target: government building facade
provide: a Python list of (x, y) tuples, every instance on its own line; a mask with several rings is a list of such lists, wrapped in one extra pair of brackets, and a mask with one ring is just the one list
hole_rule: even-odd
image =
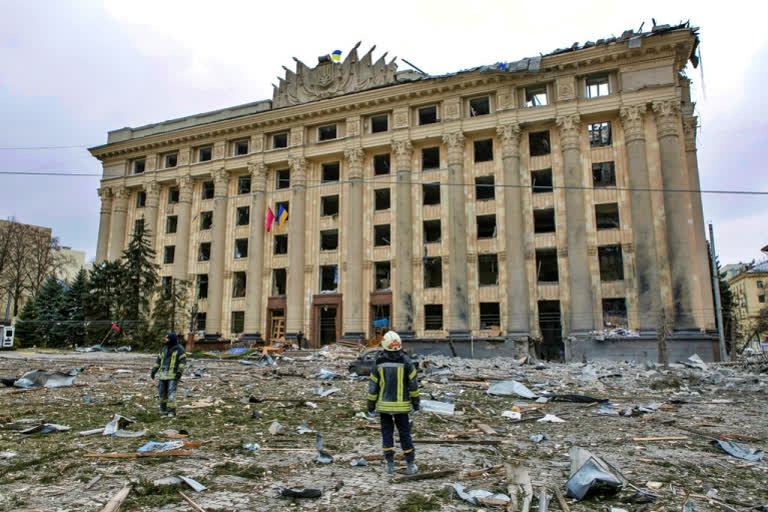
[(143, 229), (154, 247), (164, 281), (188, 280), (198, 305), (197, 328), (208, 337), (266, 339), (302, 335), (315, 346), (342, 339), (368, 339), (379, 324), (420, 340), (545, 340), (537, 345), (544, 355), (555, 356), (564, 339), (581, 340), (621, 327), (636, 335), (653, 337), (663, 323), (678, 337), (701, 336), (714, 325), (695, 144), (697, 122), (684, 67), (696, 62), (697, 32), (686, 24), (633, 32), (536, 57), (437, 76), (400, 70), (383, 56), (374, 62), (371, 51), (359, 59), (356, 46), (341, 62), (322, 56), (314, 68), (298, 63), (275, 88), (273, 99), (140, 127), (109, 131), (107, 144), (89, 149), (103, 164), (97, 262), (119, 258), (134, 230)]

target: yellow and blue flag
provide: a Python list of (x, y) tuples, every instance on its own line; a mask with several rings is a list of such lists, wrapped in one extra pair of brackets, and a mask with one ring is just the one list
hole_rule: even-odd
[(278, 214), (275, 223), (277, 227), (276, 230), (281, 230), (284, 226), (288, 219), (288, 211), (283, 205), (279, 205)]
[(333, 62), (337, 63), (341, 62), (341, 58), (342, 52), (339, 50), (334, 50), (336, 51), (332, 52), (331, 57)]

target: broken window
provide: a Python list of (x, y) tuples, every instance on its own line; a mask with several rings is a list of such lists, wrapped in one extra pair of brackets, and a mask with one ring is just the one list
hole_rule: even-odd
[(135, 174), (140, 174), (144, 172), (145, 170), (145, 159), (141, 158), (143, 159), (137, 159), (133, 161), (133, 165), (132, 166), (134, 175)]
[(335, 216), (339, 214), (339, 195), (321, 196), (321, 216)]
[(441, 257), (427, 257), (423, 259), (424, 267), (424, 288), (438, 288), (442, 287), (442, 262)]
[(377, 133), (384, 132), (388, 131), (388, 116), (385, 114), (381, 115), (373, 116), (370, 118), (371, 124), (371, 133)]
[(389, 261), (385, 261), (381, 262), (375, 262), (375, 290), (385, 290), (390, 289), (390, 277), (391, 267)]
[(199, 331), (205, 331), (206, 327), (206, 312), (198, 312), (196, 316), (196, 330)]
[(164, 254), (163, 263), (166, 264), (170, 264), (174, 263), (175, 255), (175, 246), (165, 246), (164, 249)]
[(596, 187), (615, 186), (616, 184), (615, 167), (614, 162), (599, 162), (599, 163), (592, 163), (593, 186)]
[(535, 132), (529, 133), (529, 152), (530, 156), (540, 156), (550, 154), (551, 150), (550, 137), (550, 132), (548, 131)]
[(602, 75), (598, 76), (590, 77), (586, 79), (586, 98), (594, 98), (608, 95), (610, 94), (609, 85), (609, 77), (606, 75)]
[(424, 304), (424, 330), (441, 330), (443, 327), (443, 308), (442, 304)]
[(198, 274), (196, 279), (197, 295), (199, 299), (207, 298), (208, 290), (208, 274)]
[(439, 147), (432, 147), (428, 148), (422, 148), (422, 170), (435, 169), (440, 168), (440, 156)]
[(491, 200), (495, 200), (495, 177), (491, 175), (489, 176), (479, 176), (475, 178), (476, 190), (476, 198), (478, 201)]
[(474, 141), (474, 160), (476, 163), (489, 161), (493, 161), (493, 143), (492, 139), (485, 139), (483, 140), (478, 140)]
[(273, 276), (272, 296), (284, 296), (286, 293), (286, 279), (287, 273), (285, 268), (277, 268), (273, 270)]
[(233, 152), (234, 156), (248, 155), (249, 149), (249, 141), (246, 139), (242, 140), (233, 142)]
[(438, 218), (437, 220), (431, 220), (423, 221), (424, 243), (433, 243), (441, 241), (441, 222)]
[(757, 280), (756, 282), (756, 286), (759, 290), (760, 289), (764, 288), (764, 284), (762, 280)]
[(761, 303), (765, 303), (766, 301), (764, 293), (763, 295), (758, 295), (758, 301)]
[(237, 298), (246, 297), (246, 272), (239, 271), (237, 272), (233, 272), (233, 292), (232, 297)]
[(249, 218), (250, 206), (241, 206), (236, 209), (236, 225), (240, 226), (249, 224)]
[(334, 162), (330, 163), (326, 163), (322, 165), (322, 182), (330, 182), (339, 181), (340, 177), (340, 167), (338, 162)]
[(235, 240), (235, 251), (234, 258), (246, 258), (248, 255), (248, 238), (240, 238)]
[(611, 133), (611, 126), (610, 122), (602, 122), (598, 123), (593, 123), (588, 125), (588, 131), (590, 143), (590, 147), (602, 147), (611, 145), (612, 140)]
[(283, 169), (285, 170), (280, 170), (276, 172), (276, 189), (286, 189), (290, 188), (290, 169)]
[(238, 194), (249, 194), (251, 190), (251, 177), (247, 175), (243, 176), (238, 176)]
[(212, 158), (212, 146), (198, 148), (198, 162), (210, 161)]
[(283, 133), (274, 134), (272, 137), (272, 149), (286, 148), (288, 145), (288, 132), (281, 132)]
[(390, 224), (385, 224), (383, 225), (374, 225), (374, 246), (389, 246), (391, 238), (390, 231)]
[(546, 85), (539, 85), (525, 88), (525, 107), (531, 107), (544, 106), (548, 104), (547, 89)]
[(536, 249), (536, 260), (537, 282), (558, 282), (559, 280), (557, 253), (556, 249)]
[(179, 189), (175, 187), (169, 189), (169, 198), (168, 200), (169, 204), (174, 204), (179, 202)]
[(202, 187), (201, 198), (204, 200), (211, 199), (214, 197), (214, 193), (215, 189), (213, 181), (206, 181), (202, 183)]
[(423, 205), (435, 205), (440, 204), (441, 199), (440, 194), (440, 182), (435, 182), (433, 183), (426, 183), (422, 185), (423, 197)]
[(426, 107), (418, 108), (418, 124), (423, 125), (430, 124), (438, 122), (437, 106), (430, 106)]
[(549, 209), (544, 209), (534, 210), (534, 233), (550, 233), (556, 231), (555, 210), (551, 208)]
[(490, 114), (490, 100), (488, 96), (484, 96), (486, 97), (474, 98), (469, 100), (470, 117), (473, 117)]
[(532, 191), (534, 193), (552, 192), (553, 188), (552, 169), (543, 169), (541, 170), (531, 171)]
[(239, 334), (243, 333), (244, 329), (244, 311), (231, 311), (231, 322), (230, 329), (232, 334)]
[(481, 302), (479, 305), (480, 327), (482, 329), (489, 329), (495, 327), (500, 327), (501, 323), (500, 306), (499, 302)]
[(201, 242), (199, 249), (199, 254), (198, 261), (209, 261), (210, 257), (211, 243), (209, 242)]
[(601, 281), (619, 281), (624, 279), (622, 252), (620, 245), (598, 247), (598, 253), (600, 272)]
[(136, 219), (134, 222), (134, 232), (137, 234), (142, 234), (143, 236), (144, 230), (145, 221), (142, 217), (141, 219)]
[(390, 173), (390, 153), (374, 155), (373, 161), (374, 165), (374, 175), (385, 175)]
[(169, 234), (176, 233), (177, 231), (178, 218), (174, 215), (175, 216), (168, 216), (166, 219), (166, 233)]
[(212, 227), (213, 215), (213, 211), (204, 211), (200, 213), (200, 230), (207, 230)]
[(495, 213), (491, 215), (483, 215), (477, 216), (477, 239), (487, 239), (496, 237), (496, 218)]
[(338, 229), (334, 229), (330, 230), (325, 230), (320, 232), (320, 251), (330, 251), (338, 249), (339, 238), (338, 233)]
[(161, 295), (163, 298), (167, 298), (171, 296), (172, 292), (173, 280), (172, 276), (163, 276), (161, 283)]
[(390, 188), (383, 188), (381, 189), (375, 189), (374, 192), (375, 206), (375, 210), (386, 210), (390, 208)]
[(337, 265), (322, 265), (319, 270), (320, 276), (320, 291), (337, 291), (339, 278)]
[[(276, 217), (279, 217), (280, 213), (280, 208), (282, 207), (283, 211), (284, 209), (287, 214), (289, 210), (289, 201), (282, 201), (280, 202), (276, 202), (275, 204), (274, 215), (276, 216), (275, 221), (276, 222), (280, 220)], [(279, 230), (280, 226), (278, 226)]]
[(178, 153), (173, 152), (175, 153), (171, 153), (164, 155), (163, 160), (164, 164), (164, 168), (172, 168), (177, 166), (178, 157)]
[(327, 125), (318, 127), (318, 140), (321, 141), (332, 140), (337, 138), (337, 128), (336, 124)]
[(273, 253), (276, 255), (287, 254), (288, 250), (288, 234), (283, 234), (281, 235), (274, 235), (274, 248)]
[(627, 327), (627, 313), (626, 300), (623, 298), (610, 298), (602, 299), (603, 317), (604, 326), (609, 327), (617, 326), (622, 327)]
[(478, 286), (495, 286), (499, 284), (499, 278), (498, 259), (496, 254), (480, 254), (478, 257)]
[(146, 201), (146, 192), (144, 191), (139, 191), (137, 192), (136, 201), (136, 206), (137, 208), (141, 208), (145, 207)]
[(617, 203), (607, 203), (603, 204), (595, 204), (596, 226), (597, 230), (608, 229), (618, 229), (620, 226), (619, 209)]

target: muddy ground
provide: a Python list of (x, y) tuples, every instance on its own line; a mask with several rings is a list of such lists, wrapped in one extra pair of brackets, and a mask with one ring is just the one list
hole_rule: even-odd
[[(563, 490), (569, 475), (569, 448), (584, 447), (621, 470), (628, 483), (618, 494), (591, 496), (582, 501), (565, 498), (571, 511), (655, 511), (768, 510), (768, 461), (750, 462), (730, 456), (710, 443), (723, 435), (750, 448), (768, 448), (768, 376), (756, 366), (745, 367), (735, 364), (659, 368), (643, 363), (520, 364), (512, 359), (471, 360), (436, 357), (421, 365), (422, 398), (454, 402), (455, 416), (421, 412), (413, 421), (419, 473), (454, 470), (452, 475), (418, 481), (398, 481), (404, 474), (404, 459), (398, 458), (396, 476), (385, 475), (382, 460), (369, 460), (366, 466), (351, 466), (352, 459), (381, 454), (378, 421), (356, 416), (365, 409), (366, 381), (348, 377), (347, 366), (352, 355), (342, 349), (325, 353), (295, 352), (267, 367), (247, 366), (235, 360), (191, 358), (179, 389), (179, 417), (172, 419), (158, 415), (155, 383), (148, 378), (154, 356), (132, 353), (0, 352), (0, 377), (16, 377), (32, 369), (61, 370), (84, 367), (72, 387), (30, 390), (0, 387), (0, 451), (17, 454), (0, 460), (0, 511), (98, 511), (128, 483), (132, 487), (121, 511), (194, 511), (177, 491), (181, 490), (206, 512), (283, 510), (354, 511), (504, 510), (499, 506), (473, 505), (461, 500), (448, 486), (458, 482), (468, 488), (507, 493), (507, 479), (498, 465), (509, 462), (527, 467), (537, 496), (541, 486)], [(491, 381), (517, 379), (536, 393), (579, 394), (611, 400), (608, 405), (550, 400), (546, 403), (510, 396), (491, 396), (486, 393)], [(192, 447), (187, 455), (134, 458), (103, 458), (105, 453), (133, 453), (147, 441), (173, 441), (159, 436), (165, 429), (187, 430)], [(127, 431), (148, 431), (142, 438), (121, 438), (99, 435), (79, 436), (78, 432), (104, 427), (115, 413), (136, 419)], [(69, 431), (46, 434), (21, 434), (13, 429), (28, 420), (71, 426)], [(296, 433), (304, 421), (324, 437), (326, 450), (334, 456), (333, 464), (316, 464), (315, 433)], [(189, 476), (209, 488), (198, 494), (188, 487), (153, 485), (153, 481), (175, 475)], [(322, 488), (320, 498), (280, 498), (277, 486)], [(656, 496), (652, 503), (632, 503), (638, 488)], [(323, 380), (316, 375), (323, 369), (338, 373), (338, 380)], [(538, 423), (543, 414), (557, 415), (564, 423)], [(501, 416), (519, 406), (521, 421)], [(285, 427), (275, 436), (268, 430), (275, 420)], [(341, 390), (323, 398), (315, 393), (333, 387)], [(551, 439), (536, 443), (530, 436), (544, 433)], [(677, 440), (638, 441), (650, 437), (684, 438)], [(258, 443), (260, 450), (244, 450), (243, 443)], [(562, 510), (555, 499), (548, 510)], [(611, 409), (621, 415), (602, 414)]]

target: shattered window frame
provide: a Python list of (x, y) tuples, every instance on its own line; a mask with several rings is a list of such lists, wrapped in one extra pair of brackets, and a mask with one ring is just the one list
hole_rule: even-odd
[(166, 234), (172, 234), (177, 232), (178, 226), (178, 216), (174, 215), (170, 215), (166, 217), (166, 228), (165, 230)]
[(381, 133), (389, 131), (389, 118), (388, 114), (380, 114), (378, 115), (373, 115), (369, 118), (370, 120), (370, 133)]
[(171, 152), (163, 155), (163, 162), (164, 168), (175, 168), (178, 164), (178, 152)]
[(424, 331), (443, 330), (443, 304), (424, 304)]
[(146, 162), (146, 158), (139, 158), (132, 161), (131, 169), (133, 174), (141, 174), (145, 172)]
[(428, 105), (417, 108), (418, 126), (438, 123), (440, 121), (438, 111), (437, 105)]
[(250, 194), (251, 190), (251, 176), (249, 175), (238, 176), (238, 195)]
[(318, 272), (319, 278), (319, 288), (321, 292), (336, 292), (339, 288), (339, 282), (338, 265), (334, 264), (328, 265), (321, 265)]
[[(559, 262), (556, 248), (546, 248), (544, 249), (536, 249), (535, 253), (536, 257), (536, 271), (537, 283), (559, 283)], [(546, 263), (548, 267), (544, 267)], [(552, 264), (555, 266), (550, 267)]]
[(281, 297), (286, 295), (287, 277), (287, 272), (286, 268), (274, 268), (272, 274), (272, 283), (271, 296)]
[(247, 284), (247, 276), (245, 271), (237, 271), (232, 273), (232, 298), (242, 298), (246, 296)]
[(432, 182), (428, 183), (422, 183), (422, 203), (424, 206), (437, 205), (441, 204), (441, 193), (440, 182)]
[(199, 246), (198, 255), (198, 261), (203, 262), (210, 261), (211, 253), (211, 242), (201, 242)]
[(431, 219), (429, 220), (423, 220), (423, 239), (425, 244), (430, 243), (439, 243), (442, 241), (441, 224), (441, 219)]
[(486, 201), (495, 200), (495, 175), (486, 175), (484, 176), (475, 176), (475, 192), (477, 201)]
[(498, 254), (479, 254), (477, 258), (478, 283), (478, 287), (498, 286), (500, 277), (499, 271), (498, 258)]
[(595, 220), (596, 230), (618, 229), (621, 227), (619, 205), (615, 203), (603, 203), (595, 204)]
[(529, 132), (528, 136), (529, 148), (529, 156), (543, 156), (551, 153), (551, 139), (549, 130), (541, 130), (543, 131)]
[(477, 231), (477, 240), (492, 239), (497, 237), (498, 226), (496, 216), (495, 214), (488, 214), (486, 215), (479, 215), (476, 217)]
[(321, 196), (321, 216), (332, 216), (334, 217), (339, 215), (340, 202), (340, 198), (338, 194), (332, 194), (334, 195)]
[(320, 230), (320, 252), (326, 252), (337, 251), (339, 248), (339, 229), (329, 229), (327, 230)]
[(617, 245), (598, 246), (598, 257), (600, 274), (600, 278), (602, 282), (624, 281), (623, 257), (621, 245)]
[(627, 306), (625, 297), (618, 298), (602, 298), (602, 317), (604, 327), (627, 327), (628, 323), (627, 314)]
[(474, 162), (477, 163), (492, 161), (494, 160), (494, 156), (493, 139), (487, 139), (475, 140), (473, 145), (474, 147)]
[(615, 164), (612, 160), (607, 162), (597, 162), (592, 164), (592, 174), (593, 188), (608, 187), (616, 187), (616, 179)]
[(589, 99), (606, 96), (610, 95), (610, 84), (609, 75), (604, 74), (585, 78), (585, 96)]
[(275, 234), (273, 238), (273, 254), (277, 255), (288, 254), (288, 234)]
[(534, 225), (534, 234), (547, 233), (555, 233), (557, 227), (555, 209), (552, 208), (533, 209)]
[(500, 302), (480, 302), (478, 308), (480, 329), (489, 329), (495, 327), (501, 327), (501, 306)]
[(144, 191), (139, 191), (137, 192), (136, 201), (136, 208), (144, 208), (146, 204), (146, 192)]
[(275, 176), (275, 186), (276, 190), (286, 189), (290, 188), (290, 169), (282, 169), (276, 171)]
[(213, 199), (215, 192), (215, 187), (213, 181), (204, 181), (201, 186), (201, 199), (206, 200)]
[(603, 121), (601, 122), (587, 124), (588, 134), (591, 148), (612, 146), (612, 129), (610, 121)]
[(173, 264), (175, 260), (175, 245), (168, 245), (164, 247), (163, 260), (163, 264)]
[(390, 261), (378, 261), (374, 263), (374, 287), (376, 291), (387, 290), (391, 288), (391, 265)]
[(531, 170), (532, 194), (553, 192), (553, 176), (551, 167), (546, 169)]
[(382, 154), (378, 154), (373, 156), (374, 175), (385, 175), (390, 174), (391, 166), (391, 160), (390, 153), (384, 153)]
[(391, 228), (390, 224), (382, 224), (374, 226), (374, 246), (377, 247), (391, 246)]
[(180, 192), (178, 187), (173, 187), (169, 189), (168, 202), (170, 204), (176, 204), (179, 202), (180, 198)]
[(203, 230), (208, 230), (212, 228), (213, 224), (213, 211), (209, 210), (205, 211), (201, 211), (199, 215), (200, 215), (200, 219), (199, 223), (201, 232)]
[(234, 246), (234, 259), (248, 258), (248, 238), (236, 238)]
[(250, 206), (243, 206), (237, 207), (236, 212), (236, 225), (239, 226), (250, 225)]
[(546, 84), (542, 85), (536, 85), (525, 87), (525, 107), (530, 108), (539, 107), (548, 105), (548, 89)]
[(321, 169), (322, 179), (322, 183), (336, 182), (340, 181), (340, 176), (341, 172), (340, 168), (340, 164), (337, 160), (336, 162), (327, 162), (322, 164)]
[(469, 113), (469, 117), (477, 117), (485, 115), (489, 115), (491, 112), (491, 107), (490, 96), (486, 95), (469, 99), (468, 103)]
[(391, 189), (388, 187), (384, 188), (380, 188), (374, 189), (374, 210), (377, 211), (389, 210), (391, 207)]
[(421, 155), (421, 170), (423, 171), (436, 169), (440, 168), (440, 146), (430, 147), (422, 148)]
[(426, 257), (423, 259), (424, 279), (424, 288), (426, 289), (443, 288), (442, 279), (443, 275), (442, 266), (442, 259), (439, 255), (435, 257)]

